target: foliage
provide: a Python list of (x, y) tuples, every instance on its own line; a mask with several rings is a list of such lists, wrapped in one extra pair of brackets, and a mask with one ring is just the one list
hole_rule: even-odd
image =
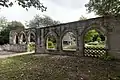
[(86, 43), (88, 42), (92, 42), (93, 41), (93, 37), (98, 36), (100, 34), (95, 30), (92, 30), (88, 31), (85, 35), (84, 39)]
[(29, 21), (29, 24), (26, 26), (31, 27), (43, 27), (55, 25), (61, 23), (58, 21), (56, 21), (52, 19), (48, 16), (44, 15), (43, 17), (39, 15), (35, 15), (37, 16), (34, 16), (34, 19)]
[(0, 45), (1, 45), (9, 43), (9, 31), (10, 33), (9, 29), (5, 29), (1, 31), (0, 34)]
[(27, 46), (29, 52), (36, 50), (35, 49), (35, 44), (36, 43), (32, 42), (28, 44), (28, 48)]
[(13, 4), (17, 3), (18, 5), (26, 9), (27, 11), (28, 9), (29, 8), (33, 6), (34, 8), (38, 8), (36, 9), (43, 11), (41, 12), (46, 11), (47, 8), (39, 1), (41, 0), (0, 0), (0, 6), (6, 7), (10, 7), (14, 5)]
[(2, 16), (1, 18), (0, 16), (0, 32), (3, 28), (4, 29), (7, 27), (8, 23), (6, 18)]
[(93, 30), (90, 30), (86, 33), (84, 38), (85, 42), (85, 43), (98, 41), (100, 44), (100, 42), (104, 42), (105, 40), (105, 36), (100, 33), (99, 34), (96, 30), (92, 29)]
[[(2, 28), (1, 32), (0, 30), (0, 44), (3, 45), (1, 44), (5, 44), (9, 43), (9, 34), (11, 30), (22, 29), (24, 29), (24, 25), (20, 22), (14, 21), (10, 22), (6, 22), (6, 24), (9, 24), (3, 27), (5, 28)], [(1, 23), (1, 25), (2, 25), (2, 24)]]
[(100, 42), (101, 42), (101, 38), (99, 37), (97, 37), (97, 41)]
[(51, 42), (56, 43), (56, 40), (55, 36), (51, 34), (52, 35), (50, 35), (46, 38), (48, 38), (48, 41), (53, 41)]
[(115, 15), (119, 15), (120, 13), (120, 0), (89, 0), (89, 1), (85, 6), (90, 14), (90, 12), (95, 12), (97, 16), (98, 15), (102, 16)]
[(55, 48), (55, 46), (53, 42), (52, 41), (48, 41), (47, 45), (48, 43), (47, 48)]
[(9, 22), (7, 29), (8, 28), (11, 30), (24, 29), (25, 29), (24, 25), (20, 22), (16, 21), (11, 21), (13, 22)]

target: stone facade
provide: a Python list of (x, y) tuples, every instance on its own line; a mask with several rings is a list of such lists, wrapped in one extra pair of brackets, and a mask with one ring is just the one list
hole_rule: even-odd
[[(25, 30), (17, 31), (11, 31), (10, 34), (10, 44), (12, 45), (16, 45), (15, 38), (16, 35), (18, 35), (19, 42), (20, 40), (20, 36), (23, 32), (24, 33), (26, 41), (26, 43), (24, 44), (18, 43), (18, 45), (22, 45), (25, 46), (29, 43), (30, 39), (30, 33), (33, 33), (35, 35), (36, 53), (55, 54), (70, 55), (79, 56), (83, 56), (84, 44), (84, 36), (86, 32), (92, 29), (94, 29), (101, 33), (105, 36), (106, 40), (106, 46), (105, 48), (107, 49), (108, 53), (109, 54), (115, 57), (120, 59), (120, 47), (119, 43), (120, 39), (120, 21), (119, 23), (120, 18), (116, 17), (97, 17), (99, 18), (94, 18), (86, 20), (78, 21), (67, 23), (51, 26), (39, 28), (30, 28)], [(67, 32), (73, 32), (71, 33), (75, 34), (76, 39), (77, 47), (76, 51), (64, 51), (62, 48), (62, 40), (64, 36)], [(51, 34), (53, 34), (55, 36), (57, 45), (57, 49), (55, 50), (47, 50), (46, 47), (46, 41), (47, 37)]]

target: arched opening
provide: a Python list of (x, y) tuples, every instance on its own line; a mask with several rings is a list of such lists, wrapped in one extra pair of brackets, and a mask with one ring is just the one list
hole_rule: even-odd
[(46, 48), (49, 50), (56, 50), (57, 48), (57, 42), (55, 36), (53, 34), (49, 34), (47, 37), (46, 42)]
[(26, 44), (26, 37), (24, 33), (21, 33), (20, 36), (20, 44)]
[(18, 35), (16, 35), (15, 38), (15, 44), (18, 44), (19, 42)]
[(29, 35), (28, 39), (28, 43), (29, 42), (27, 46), (29, 47), (27, 47), (28, 51), (29, 52), (35, 52), (35, 34), (31, 32)]
[(35, 42), (35, 34), (34, 33), (30, 33), (30, 42)]
[(102, 31), (95, 29), (91, 29), (87, 31), (84, 36), (84, 55), (87, 56), (100, 57), (104, 55), (106, 55), (106, 48), (105, 50), (106, 44), (106, 37), (102, 32)]
[(19, 43), (18, 34), (16, 32), (14, 36), (13, 39), (14, 37), (13, 42), (14, 44), (18, 44)]
[(63, 36), (62, 41), (62, 50), (72, 51), (76, 51), (76, 45), (77, 47), (76, 43), (76, 39), (75, 35), (71, 32), (68, 32)]

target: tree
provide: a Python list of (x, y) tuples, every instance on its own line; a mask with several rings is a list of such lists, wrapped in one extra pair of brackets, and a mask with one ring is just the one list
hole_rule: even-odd
[(7, 29), (14, 30), (21, 29), (25, 29), (24, 25), (20, 22), (16, 21), (12, 21), (11, 23), (10, 21), (7, 27)]
[(88, 12), (90, 13), (91, 12), (95, 12), (96, 15), (104, 16), (108, 15), (106, 16), (110, 15), (114, 15), (115, 16), (120, 14), (120, 0), (91, 0), (88, 2), (89, 3), (84, 6), (86, 7)]
[(24, 29), (25, 28), (23, 24), (21, 22), (13, 21), (11, 22), (7, 22), (8, 24), (5, 28), (0, 31), (0, 44), (5, 44), (9, 43), (9, 34), (11, 30), (22, 29)]
[(38, 10), (45, 11), (46, 11), (47, 8), (39, 1), (41, 0), (0, 0), (0, 6), (7, 7), (9, 7), (13, 6), (14, 3), (16, 3), (20, 6), (26, 9), (27, 11), (28, 9), (28, 8), (32, 7), (32, 6), (38, 9)]
[(94, 37), (98, 37), (99, 35), (99, 34), (96, 30), (92, 29), (94, 30), (91, 30), (86, 33), (84, 38), (85, 42), (85, 43), (92, 42)]
[(8, 23), (6, 18), (2, 16), (1, 18), (0, 16), (0, 31), (6, 27)]
[(28, 27), (43, 27), (55, 25), (61, 23), (58, 21), (56, 21), (52, 19), (48, 16), (44, 15), (42, 18), (40, 15), (36, 15), (35, 17), (34, 15), (34, 19), (29, 21)]

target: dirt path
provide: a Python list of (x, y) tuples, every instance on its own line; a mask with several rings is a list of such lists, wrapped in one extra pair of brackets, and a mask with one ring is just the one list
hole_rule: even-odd
[(28, 52), (18, 53), (5, 51), (0, 51), (0, 58), (4, 58), (16, 56), (28, 54), (31, 54), (35, 52)]

